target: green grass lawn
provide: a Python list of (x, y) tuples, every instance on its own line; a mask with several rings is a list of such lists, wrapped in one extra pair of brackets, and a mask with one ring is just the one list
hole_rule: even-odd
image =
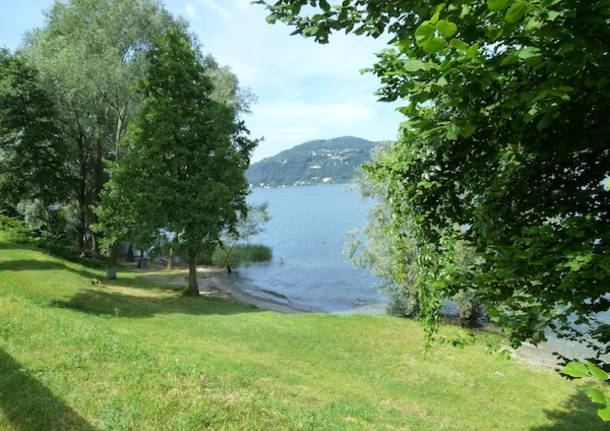
[(74, 430), (97, 429), (120, 430), (189, 430), (212, 429), (258, 430), (310, 429), (314, 430), (389, 429), (412, 430), (474, 430), (591, 431), (608, 429), (596, 416), (593, 406), (569, 383), (550, 371), (535, 369), (513, 361), (498, 362), (477, 345), (462, 350), (440, 346), (424, 357), (422, 350), (422, 334), (416, 322), (387, 317), (345, 316), (318, 314), (285, 315), (213, 299), (181, 297), (174, 287), (149, 285), (142, 272), (122, 271), (117, 282), (94, 286), (90, 278), (102, 278), (102, 271), (57, 259), (28, 246), (14, 244), (0, 238), (0, 430)]

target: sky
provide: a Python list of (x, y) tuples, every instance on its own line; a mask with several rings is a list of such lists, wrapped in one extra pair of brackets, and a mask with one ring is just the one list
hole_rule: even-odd
[[(187, 20), (191, 29), (198, 37), (204, 52), (212, 54), (220, 64), (229, 66), (238, 77), (242, 85), (249, 88), (257, 97), (251, 113), (245, 119), (253, 137), (264, 139), (254, 153), (254, 160), (272, 156), (281, 151), (310, 140), (350, 135), (372, 140), (389, 140), (395, 138), (402, 115), (395, 111), (395, 106), (377, 101), (374, 92), (379, 86), (377, 78), (371, 75), (361, 75), (360, 70), (373, 64), (375, 60), (374, 54), (385, 46), (385, 41), (342, 34), (334, 35), (328, 45), (318, 45), (313, 40), (290, 35), (293, 29), (281, 24), (270, 25), (265, 21), (266, 13), (263, 7), (250, 4), (250, 0), (167, 0), (162, 2), (170, 12)], [(44, 12), (54, 0), (0, 0), (0, 46), (17, 49), (25, 32), (44, 25)]]

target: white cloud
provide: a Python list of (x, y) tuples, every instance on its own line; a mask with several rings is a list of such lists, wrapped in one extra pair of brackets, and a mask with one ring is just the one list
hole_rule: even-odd
[[(226, 19), (231, 19), (232, 15), (229, 9), (222, 6), (215, 0), (201, 0), (203, 7), (211, 11), (212, 11)], [(231, 4), (231, 1), (227, 2)]]
[(391, 139), (395, 136), (402, 117), (390, 106), (379, 104), (373, 94), (379, 86), (377, 78), (370, 75), (362, 76), (359, 70), (374, 64), (374, 54), (385, 47), (385, 41), (342, 34), (332, 35), (329, 45), (316, 44), (313, 40), (289, 35), (294, 29), (282, 24), (271, 25), (266, 22), (267, 11), (259, 5), (252, 5), (250, 0), (166, 0), (169, 10), (184, 9), (184, 3), (197, 5), (197, 18), (187, 16), (205, 51), (211, 53), (221, 64), (228, 65), (238, 76), (242, 85), (248, 86), (258, 96), (259, 104), (252, 106), (252, 116), (246, 117), (246, 122), (255, 137), (265, 136), (265, 140), (255, 152), (254, 159), (259, 159), (308, 140), (350, 135), (376, 140)]
[(344, 103), (322, 104), (291, 102), (283, 102), (283, 103), (259, 105), (254, 107), (257, 116), (271, 120), (272, 119), (282, 124), (286, 122), (313, 123), (319, 126), (325, 123), (328, 123), (348, 125), (372, 119), (375, 115), (374, 109), (370, 106)]
[(198, 19), (199, 17), (197, 10), (195, 5), (191, 3), (187, 3), (185, 7), (184, 12), (186, 16), (187, 17), (191, 19)]

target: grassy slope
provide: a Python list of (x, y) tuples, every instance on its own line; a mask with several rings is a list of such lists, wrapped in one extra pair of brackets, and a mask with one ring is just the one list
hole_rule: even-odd
[(284, 315), (212, 299), (181, 298), (172, 288), (148, 285), (137, 272), (122, 272), (116, 284), (92, 287), (89, 279), (102, 276), (99, 271), (57, 259), (23, 246), (0, 241), (0, 429), (175, 429), (343, 429), (592, 431), (605, 429), (583, 397), (576, 394), (574, 386), (548, 371), (535, 370), (514, 362), (497, 362), (477, 345), (465, 349), (437, 348), (425, 359), (421, 352), (421, 331), (414, 322), (387, 317), (317, 315)]

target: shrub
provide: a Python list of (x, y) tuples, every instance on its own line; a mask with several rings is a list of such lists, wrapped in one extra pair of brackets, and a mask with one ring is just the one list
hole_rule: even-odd
[(482, 305), (471, 290), (463, 290), (453, 296), (453, 301), (458, 311), (458, 315), (461, 326), (472, 327), (476, 326), (480, 323), (481, 319), (485, 317), (485, 312)]
[(9, 240), (14, 242), (21, 243), (25, 243), (30, 241), (34, 238), (34, 234), (32, 230), (28, 228), (24, 222), (20, 220), (0, 214), (0, 231), (5, 232)]
[(417, 297), (410, 291), (406, 289), (396, 289), (391, 292), (390, 297), (390, 301), (387, 306), (386, 310), (389, 315), (397, 317), (410, 318), (416, 318), (418, 314), (419, 310)]
[(242, 245), (239, 245), (235, 247), (242, 263), (263, 262), (270, 261), (272, 258), (272, 249), (266, 245), (258, 244), (246, 244)]
[(260, 244), (239, 244), (230, 248), (222, 247), (217, 247), (213, 253), (211, 258), (211, 262), (214, 266), (231, 268), (256, 262), (264, 262), (272, 260), (272, 250), (270, 247)]
[(43, 232), (39, 237), (35, 238), (34, 242), (36, 246), (47, 251), (53, 255), (74, 261), (79, 260), (79, 253), (69, 241), (63, 236), (47, 232)]

